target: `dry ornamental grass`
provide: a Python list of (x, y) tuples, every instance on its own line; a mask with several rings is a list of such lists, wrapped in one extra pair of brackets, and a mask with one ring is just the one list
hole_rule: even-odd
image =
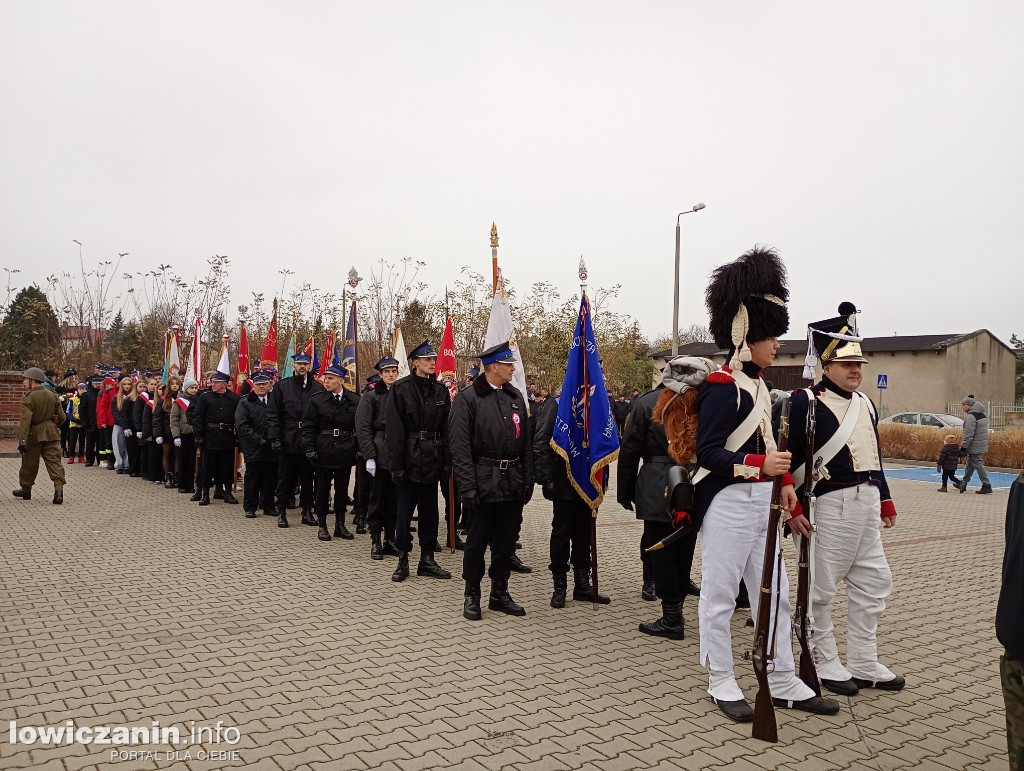
[[(890, 424), (878, 425), (883, 455), (889, 458), (935, 462), (944, 443), (944, 437), (951, 433), (955, 435), (958, 443), (962, 435), (962, 431), (945, 429)], [(986, 466), (1016, 469), (1024, 469), (1024, 430), (1007, 430), (990, 434), (989, 449), (985, 456)]]

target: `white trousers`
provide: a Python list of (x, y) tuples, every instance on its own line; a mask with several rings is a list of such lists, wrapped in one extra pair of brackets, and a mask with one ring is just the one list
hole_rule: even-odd
[[(832, 680), (846, 680), (853, 677), (874, 681), (892, 680), (895, 675), (877, 660), (877, 625), (893, 586), (892, 575), (884, 553), (880, 532), (881, 526), (880, 497), (877, 485), (863, 484), (827, 493), (818, 498), (815, 513), (816, 530), (814, 537), (814, 583), (811, 594), (812, 632), (810, 644), (819, 677)], [(831, 615), (831, 607), (840, 581), (845, 581), (848, 607), (847, 640), (847, 668), (840, 661)]]
[[(709, 671), (709, 693), (718, 700), (731, 701), (744, 698), (735, 677), (731, 632), (731, 623), (741, 578), (745, 581), (751, 601), (753, 616), (757, 616), (772, 487), (772, 482), (730, 484), (715, 496), (702, 524), (701, 534), (702, 578), (699, 611), (701, 664)], [(777, 577), (781, 581), (777, 617), (772, 619), (776, 633), (776, 647), (773, 670), (768, 677), (772, 697), (796, 701), (811, 698), (815, 693), (795, 676), (791, 634), (791, 614), (788, 579), (784, 568)], [(773, 591), (772, 598), (772, 617), (776, 611)]]

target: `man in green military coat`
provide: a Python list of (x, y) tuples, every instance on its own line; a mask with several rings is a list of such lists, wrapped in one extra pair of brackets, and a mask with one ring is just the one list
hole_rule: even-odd
[(64, 422), (65, 416), (58, 397), (43, 386), (47, 379), (42, 369), (32, 367), (23, 372), (24, 384), (27, 391), (21, 402), (21, 416), (19, 430), (19, 451), (22, 455), (22, 462), (19, 474), (20, 489), (13, 490), (13, 496), (27, 500), (31, 499), (31, 489), (38, 472), (40, 457), (44, 461), (49, 475), (54, 484), (53, 504), (62, 504), (65, 474), (61, 461), (59, 426)]

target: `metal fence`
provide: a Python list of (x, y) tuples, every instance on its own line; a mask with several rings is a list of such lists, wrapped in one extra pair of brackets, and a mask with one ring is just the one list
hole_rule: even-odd
[[(1024, 403), (1010, 404), (993, 404), (989, 402), (982, 402), (985, 406), (985, 411), (988, 416), (991, 430), (998, 430), (1019, 428), (1024, 430)], [(965, 414), (960, 403), (950, 402), (947, 406), (947, 413), (962, 418)]]

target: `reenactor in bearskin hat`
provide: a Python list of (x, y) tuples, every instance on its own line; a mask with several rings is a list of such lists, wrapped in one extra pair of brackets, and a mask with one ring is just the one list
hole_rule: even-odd
[[(791, 397), (789, 444), (798, 491), (810, 484), (814, 495), (813, 576), (810, 604), (812, 619), (811, 648), (822, 687), (844, 696), (856, 695), (861, 687), (897, 691), (905, 687), (904, 677), (895, 674), (878, 661), (876, 635), (878, 622), (893, 587), (891, 572), (885, 556), (879, 528), (894, 527), (896, 512), (882, 468), (876, 410), (868, 397), (858, 391), (862, 381), (862, 367), (868, 361), (862, 354), (853, 303), (845, 302), (839, 306), (839, 316), (808, 325), (809, 349), (805, 376), (813, 381), (816, 358), (820, 358), (823, 378), (811, 388), (798, 390)], [(831, 617), (831, 606), (840, 581), (846, 584), (848, 610), (846, 666), (840, 660)], [(815, 400), (815, 430), (812, 447), (807, 447), (807, 416), (810, 397)], [(790, 520), (790, 528), (804, 536), (810, 534), (810, 524), (802, 511)], [(813, 453), (814, 479), (803, 479), (807, 453)]]
[[(789, 452), (779, 452), (772, 433), (770, 396), (760, 372), (772, 364), (779, 346), (777, 338), (789, 329), (785, 267), (774, 250), (756, 247), (733, 262), (716, 268), (706, 292), (711, 331), (717, 345), (729, 350), (728, 366), (708, 375), (696, 398), (697, 420), (696, 455), (700, 467), (708, 472), (696, 485), (694, 515), (702, 520), (701, 533), (702, 580), (699, 605), (700, 662), (709, 672), (709, 694), (725, 715), (738, 722), (753, 721), (753, 710), (745, 700), (734, 673), (731, 621), (741, 578), (748, 587), (760, 587), (774, 477), (784, 474), (782, 506), (788, 512), (796, 505)], [(775, 705), (822, 714), (836, 714), (840, 708), (836, 700), (821, 698), (797, 677), (790, 638), (791, 618), (788, 580), (784, 570), (779, 572), (778, 597), (772, 608), (772, 623), (777, 631), (777, 648), (768, 682)], [(759, 596), (753, 597), (753, 613), (756, 617)]]

